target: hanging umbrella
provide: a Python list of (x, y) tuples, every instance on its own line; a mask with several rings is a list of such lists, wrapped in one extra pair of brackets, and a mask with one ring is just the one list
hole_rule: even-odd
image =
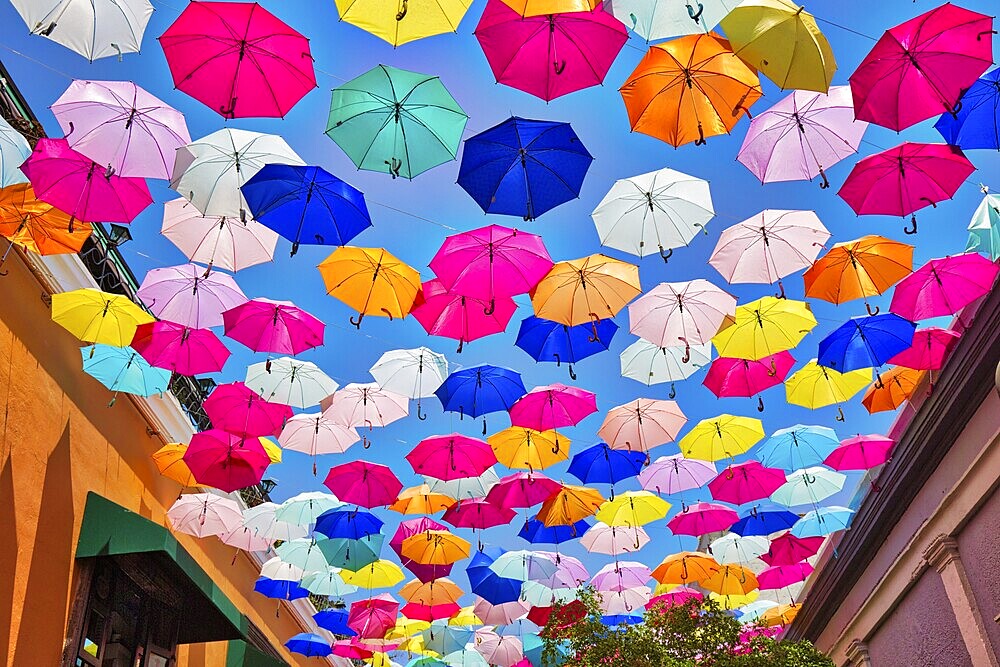
[(604, 319), (613, 317), (641, 292), (637, 266), (599, 254), (595, 254), (580, 259), (556, 263), (531, 293), (532, 303), (536, 316), (571, 326), (590, 323), (595, 332), (597, 323)]
[(959, 103), (959, 110), (955, 114), (944, 112), (934, 126), (948, 144), (958, 146), (964, 150), (975, 149), (987, 149), (1000, 150), (1000, 82), (1000, 69), (994, 69), (981, 77), (962, 93)]
[(534, 516), (526, 521), (516, 535), (531, 544), (560, 544), (574, 540), (586, 534), (592, 525), (583, 519), (571, 525), (563, 525), (547, 527)]
[(780, 566), (772, 566), (757, 574), (758, 581), (759, 585), (762, 590), (771, 590), (780, 589), (798, 582), (804, 581), (813, 573), (813, 568), (810, 564), (802, 562), (790, 565)]
[(820, 537), (799, 538), (786, 531), (771, 541), (767, 551), (759, 557), (770, 566), (790, 565), (801, 562), (814, 555), (819, 551), (824, 539)]
[(385, 594), (380, 594), (364, 600), (357, 600), (350, 603), (348, 626), (362, 637), (383, 637), (388, 630), (394, 626), (400, 605), (392, 596)]
[[(509, 468), (526, 469), (532, 474), (568, 458), (571, 444), (570, 440), (554, 431), (542, 432), (528, 428), (512, 426), (493, 435), (487, 439), (499, 462)], [(539, 499), (534, 495), (536, 501), (527, 506), (541, 502), (551, 495), (554, 491)]]
[(335, 0), (340, 20), (356, 26), (396, 47), (409, 42), (440, 34), (457, 31), (460, 23), (471, 3), (466, 0), (449, 0), (444, 2), (421, 0), (402, 0), (397, 3), (387, 4), (371, 0)]
[(243, 344), (253, 351), (294, 355), (322, 345), (325, 326), (319, 319), (290, 302), (255, 298), (222, 313), (226, 336)]
[(179, 496), (167, 511), (167, 516), (174, 530), (199, 537), (205, 537), (222, 534), (240, 526), (242, 522), (242, 515), (238, 506), (234, 500), (210, 493), (196, 493)]
[(341, 575), (345, 582), (369, 590), (377, 588), (388, 588), (394, 586), (405, 579), (405, 575), (399, 567), (390, 561), (384, 560), (378, 560), (356, 570), (343, 569)]
[(330, 655), (332, 651), (331, 643), (322, 636), (312, 633), (298, 633), (286, 641), (284, 645), (291, 652), (303, 655), (307, 657), (325, 657)]
[(132, 347), (118, 347), (100, 344), (89, 347), (82, 347), (81, 352), (84, 372), (92, 376), (117, 395), (118, 392), (147, 397), (167, 391), (171, 377), (171, 371), (153, 367)]
[(405, 538), (401, 546), (401, 557), (410, 558), (418, 563), (426, 565), (447, 565), (468, 557), (471, 546), (467, 541), (447, 531), (435, 530), (430, 530)]
[(193, 487), (199, 484), (182, 458), (188, 448), (188, 444), (176, 443), (168, 443), (153, 453), (151, 457), (161, 475), (185, 487)]
[(25, 162), (32, 153), (32, 149), (23, 135), (15, 129), (4, 119), (0, 119), (0, 188), (5, 188), (9, 186), (28, 182), (27, 178), (19, 168)]
[(837, 506), (830, 506), (816, 509), (806, 513), (791, 528), (791, 534), (796, 537), (803, 538), (828, 535), (848, 527), (854, 514), (853, 510)]
[(720, 356), (756, 360), (794, 348), (816, 326), (817, 322), (807, 302), (772, 297), (768, 296), (737, 307), (733, 324), (722, 330), (711, 339)]
[[(242, 222), (249, 218), (248, 206), (239, 188), (267, 164), (304, 164), (302, 160), (280, 136), (237, 129), (226, 128), (194, 141), (177, 151), (170, 187), (187, 199), (204, 215), (238, 218)], [(244, 8), (253, 6), (245, 3)]]
[(559, 366), (563, 363), (567, 364), (571, 378), (576, 379), (573, 364), (603, 351), (607, 351), (618, 327), (613, 320), (607, 319), (599, 321), (596, 325), (596, 334), (590, 323), (572, 326), (540, 318), (532, 315), (521, 321), (515, 345), (525, 351), (538, 362), (554, 362)]
[[(671, 507), (670, 503), (647, 491), (628, 491), (604, 503), (595, 515), (596, 519), (610, 526), (629, 527), (641, 526), (664, 518)], [(633, 585), (640, 585), (648, 578), (648, 574), (643, 580)]]
[(931, 260), (908, 276), (902, 279), (894, 291), (890, 308), (892, 312), (912, 320), (920, 320), (935, 317), (955, 314), (990, 291), (1000, 270), (998, 265), (975, 252)]
[(515, 517), (515, 511), (507, 507), (497, 506), (481, 498), (465, 498), (451, 505), (441, 518), (457, 528), (471, 528), (481, 530), (501, 525), (508, 525)]
[(895, 441), (888, 437), (877, 435), (860, 435), (843, 441), (839, 446), (830, 453), (824, 461), (824, 465), (839, 471), (856, 470), (868, 470), (883, 464), (887, 462), (895, 445)]
[(267, 538), (260, 537), (244, 526), (240, 526), (233, 530), (218, 536), (222, 543), (247, 552), (265, 552), (269, 551), (272, 545), (272, 541)]
[[(806, 296), (825, 300), (837, 304), (860, 298), (864, 298), (867, 307), (867, 297), (882, 294), (904, 277), (912, 272), (913, 246), (875, 235), (868, 235), (852, 241), (837, 243), (823, 256), (818, 259), (804, 274)], [(869, 309), (869, 315), (878, 314), (878, 308)]]
[(308, 40), (257, 3), (204, 2), (200, 1), (188, 5), (159, 38), (175, 87), (201, 102), (227, 119), (250, 117), (284, 117), (299, 100), (317, 86)]
[(520, 216), (526, 221), (533, 220), (552, 208), (578, 197), (584, 178), (593, 158), (568, 123), (526, 119), (515, 116), (466, 140), (457, 183), (488, 213)]
[(602, 245), (643, 257), (657, 251), (666, 262), (672, 254), (673, 249), (688, 245), (715, 215), (708, 182), (668, 168), (628, 178), (617, 180), (591, 214), (598, 232)]
[(730, 41), (734, 52), (752, 68), (758, 70), (783, 89), (803, 89), (825, 94), (828, 90), (837, 67), (830, 44), (819, 28), (814, 17), (802, 7), (787, 0), (748, 0), (741, 3), (722, 19), (720, 26)]
[(357, 460), (331, 468), (324, 481), (324, 485), (337, 495), (344, 502), (351, 503), (368, 508), (392, 504), (398, 494), (402, 489), (402, 485), (390, 468), (384, 465)]
[(992, 40), (987, 38), (992, 32), (992, 17), (946, 3), (886, 31), (850, 77), (850, 83), (855, 102), (856, 116), (862, 120), (873, 122), (898, 132), (920, 121), (945, 112), (960, 113), (962, 95), (992, 63)]
[(837, 421), (844, 421), (843, 409), (838, 405), (848, 400), (867, 386), (872, 381), (872, 372), (870, 368), (863, 368), (842, 373), (818, 364), (815, 358), (786, 379), (786, 400), (791, 404), (798, 405), (811, 409), (837, 404), (838, 410)]
[(517, 580), (523, 582), (545, 579), (554, 576), (559, 569), (557, 563), (543, 552), (516, 550), (503, 553), (495, 557), (494, 561), (487, 567), (502, 578)]
[(528, 428), (538, 431), (545, 431), (574, 426), (591, 414), (597, 412), (596, 395), (592, 392), (575, 387), (571, 387), (558, 383), (536, 387), (517, 400), (509, 410), (512, 426)]
[(481, 475), (445, 481), (430, 477), (423, 478), (432, 492), (442, 494), (457, 499), (482, 498), (486, 496), (493, 487), (499, 482), (499, 478), (495, 471), (491, 468)]
[(776, 210), (766, 209), (759, 214), (723, 231), (708, 262), (730, 283), (754, 283), (771, 284), (778, 282), (783, 297), (784, 289), (781, 278), (811, 266), (831, 235), (813, 211)]
[(548, 527), (560, 525), (574, 525), (579, 521), (594, 514), (605, 501), (602, 495), (592, 488), (564, 484), (559, 492), (542, 503), (536, 518)]
[(720, 570), (700, 583), (702, 587), (709, 591), (723, 595), (744, 595), (758, 588), (758, 583), (755, 575), (750, 569), (741, 565), (730, 564), (720, 566)]
[(214, 427), (244, 437), (256, 437), (275, 436), (281, 432), (286, 421), (292, 418), (292, 410), (289, 406), (265, 401), (255, 392), (239, 381), (216, 386), (204, 401), (202, 406)]
[(391, 350), (384, 353), (369, 370), (372, 376), (382, 388), (404, 395), (411, 399), (417, 399), (418, 418), (422, 420), (427, 417), (420, 412), (420, 399), (432, 396), (448, 375), (448, 362), (444, 356), (425, 347), (410, 349)]
[(895, 410), (914, 395), (924, 376), (924, 371), (901, 367), (896, 367), (881, 375), (877, 379), (866, 391), (862, 399), (862, 403), (871, 414), (879, 412)]
[(195, 329), (164, 320), (138, 325), (131, 347), (138, 352), (153, 366), (164, 369), (183, 375), (191, 376), (204, 373), (220, 372), (231, 353), (210, 329)]
[(643, 489), (671, 495), (703, 486), (717, 475), (716, 465), (712, 462), (686, 458), (681, 454), (659, 457), (639, 473), (638, 477)]
[[(336, 390), (328, 406), (323, 413), (335, 422), (351, 427), (359, 427), (366, 426), (370, 432), (375, 427), (383, 427), (408, 415), (408, 399), (404, 396), (383, 389), (375, 383), (352, 383)], [(363, 439), (365, 450), (370, 444), (366, 435)]]
[(138, 325), (153, 322), (153, 317), (143, 310), (134, 302), (125, 296), (103, 292), (93, 288), (81, 288), (72, 291), (53, 294), (51, 300), (52, 320), (63, 327), (81, 341), (94, 344), (101, 343), (116, 347), (127, 347), (133, 339)]
[[(735, 523), (739, 518), (736, 512), (730, 508), (716, 503), (700, 502), (685, 507), (668, 521), (667, 526), (675, 535), (683, 535), (698, 536), (727, 529)], [(701, 582), (704, 586), (706, 582)]]
[(734, 54), (728, 41), (714, 33), (684, 36), (661, 45), (652, 46), (619, 90), (623, 98), (632, 130), (660, 139), (676, 147), (692, 142), (703, 146), (707, 137), (729, 133), (739, 120), (762, 95), (759, 80), (755, 72)]
[(410, 179), (436, 166), (455, 159), (468, 117), (437, 77), (431, 76), (383, 65), (379, 66), (334, 89), (326, 133), (348, 156), (358, 168)]
[(392, 319), (405, 317), (409, 313), (420, 290), (419, 273), (382, 248), (365, 248), (346, 246), (337, 249), (318, 266), (328, 293), (359, 312), (358, 319), (351, 317), (350, 322), (359, 328), (365, 315), (384, 316)]
[[(270, 539), (286, 541), (306, 536), (309, 532), (307, 527), (280, 520), (277, 517), (277, 513), (281, 506), (271, 502), (266, 502), (251, 508), (246, 509), (243, 516), (243, 525), (253, 531), (256, 535)], [(295, 578), (296, 582), (300, 578), (301, 573)], [(273, 579), (277, 577), (269, 576)]]
[(763, 399), (758, 395), (764, 390), (782, 384), (796, 361), (789, 352), (783, 351), (755, 361), (723, 357), (715, 359), (711, 364), (708, 372), (703, 380), (703, 384), (718, 397), (758, 397), (758, 411), (763, 411)]
[(523, 651), (521, 639), (514, 635), (501, 635), (494, 632), (485, 632), (484, 630), (477, 631), (475, 648), (489, 664), (499, 667), (515, 667), (523, 658)]
[(481, 299), (474, 297), (460, 295), (445, 288), (440, 280), (433, 279), (423, 283), (412, 312), (413, 316), (428, 334), (451, 338), (459, 341), (458, 353), (462, 352), (465, 343), (504, 331), (517, 308), (517, 304), (509, 297), (502, 297), (498, 299)]
[(852, 94), (849, 86), (834, 86), (826, 93), (797, 90), (751, 120), (750, 126), (736, 158), (763, 183), (783, 181), (811, 180), (817, 176), (822, 178), (821, 189), (830, 187), (825, 170), (857, 152), (869, 123), (855, 119)]
[(447, 509), (456, 503), (456, 499), (450, 497), (444, 494), (432, 492), (428, 484), (422, 484), (417, 486), (409, 487), (399, 493), (396, 500), (388, 509), (404, 514), (432, 514)]
[(172, 174), (176, 150), (192, 142), (183, 115), (133, 82), (74, 80), (63, 94), (50, 107), (64, 133), (70, 148), (105, 167), (107, 172), (126, 177), (154, 178), (168, 180)]
[[(570, 463), (567, 472), (580, 480), (584, 484), (604, 483), (613, 485), (619, 482), (638, 476), (643, 469), (646, 459), (645, 453), (637, 451), (633, 452), (613, 449), (604, 443), (599, 443), (576, 454)], [(600, 521), (613, 525), (599, 516)]]
[(911, 369), (926, 370), (937, 370), (941, 368), (954, 346), (961, 337), (961, 333), (948, 329), (944, 329), (937, 327), (926, 327), (916, 330), (910, 347), (896, 354), (889, 359), (887, 363)]
[(558, 14), (589, 11), (601, 3), (597, 0), (505, 0), (506, 3), (520, 15), (524, 17), (532, 17), (542, 15)]
[(318, 492), (303, 492), (286, 500), (276, 508), (274, 515), (277, 520), (293, 524), (297, 526), (308, 526), (314, 523), (319, 516), (328, 511), (341, 507), (343, 503), (336, 497), (328, 493)]
[(192, 261), (207, 265), (209, 271), (215, 267), (235, 272), (251, 266), (272, 261), (278, 235), (270, 229), (251, 219), (241, 220), (237, 217), (205, 216), (191, 203), (182, 197), (163, 204), (163, 221), (161, 233)]
[[(515, 401), (526, 393), (520, 374), (510, 369), (486, 364), (464, 368), (451, 373), (435, 393), (446, 412), (459, 412), (461, 418), (467, 415), (474, 418), (493, 412), (509, 411)], [(486, 423), (484, 418), (484, 436), (486, 431)]]
[(271, 460), (256, 438), (244, 439), (239, 436), (216, 429), (208, 430), (192, 435), (191, 443), (183, 458), (198, 482), (229, 492), (258, 484)]
[(139, 52), (145, 29), (154, 10), (148, 0), (46, 0), (17, 0), (12, 3), (28, 27), (30, 33), (46, 37), (85, 57), (90, 61), (115, 55), (121, 60), (122, 54)]
[(276, 548), (276, 553), (284, 562), (294, 565), (304, 571), (313, 572), (320, 572), (326, 570), (329, 566), (325, 556), (316, 539), (312, 538), (298, 538), (283, 543)]
[(407, 582), (400, 590), (400, 595), (409, 602), (433, 606), (448, 603), (456, 604), (465, 592), (456, 584), (448, 578), (441, 578), (426, 583), (416, 579)]
[(984, 198), (974, 213), (968, 227), (970, 233), (965, 252), (976, 252), (985, 253), (991, 260), (996, 261), (1000, 256), (1000, 195), (990, 194), (986, 186), (982, 186), (980, 190), (984, 193)]
[(768, 497), (786, 482), (785, 472), (781, 469), (764, 467), (757, 461), (752, 460), (745, 462), (728, 466), (707, 484), (714, 500), (740, 505)]
[(207, 328), (224, 325), (223, 312), (247, 302), (247, 298), (233, 279), (228, 275), (216, 272), (207, 275), (199, 266), (190, 263), (174, 266), (150, 269), (144, 278), (136, 295), (145, 302), (153, 313), (162, 319), (193, 328)]
[(358, 540), (343, 538), (335, 538), (320, 540), (316, 543), (331, 566), (338, 567), (344, 570), (360, 570), (369, 565), (378, 561), (384, 536), (377, 534)]
[(603, 566), (593, 577), (591, 583), (598, 591), (619, 592), (630, 589), (642, 587), (651, 577), (651, 570), (641, 563), (625, 561), (617, 562)]
[[(12, 245), (17, 245), (30, 252), (42, 255), (78, 253), (92, 233), (91, 223), (82, 222), (74, 223), (68, 214), (49, 204), (37, 199), (30, 183), (16, 183), (0, 189), (0, 235), (8, 239)], [(10, 251), (9, 247), (0, 260), (0, 266)]]
[(708, 547), (709, 551), (720, 565), (748, 563), (768, 552), (770, 542), (767, 538), (760, 536), (742, 536), (731, 532), (713, 541)]
[(826, 458), (839, 444), (838, 437), (834, 430), (823, 426), (808, 426), (801, 424), (775, 431), (760, 447), (756, 456), (764, 466), (779, 468), (789, 472), (823, 463)]
[(454, 433), (449, 435), (426, 437), (405, 456), (416, 474), (434, 477), (445, 481), (462, 477), (478, 476), (498, 462), (489, 444), (484, 441)]
[(498, 605), (519, 602), (522, 589), (522, 581), (518, 579), (501, 577), (491, 567), (497, 558), (507, 552), (498, 547), (487, 546), (473, 555), (466, 569), (470, 584), (470, 591), (492, 605)]
[(529, 508), (542, 502), (558, 492), (561, 487), (559, 483), (543, 474), (536, 472), (523, 473), (517, 472), (503, 478), (491, 488), (486, 496), (486, 501), (498, 507), (515, 508)]
[(279, 442), (284, 449), (301, 452), (313, 457), (315, 475), (315, 456), (323, 454), (345, 453), (351, 445), (360, 440), (360, 436), (355, 429), (335, 422), (323, 413), (308, 414), (301, 413), (288, 418), (285, 422), (279, 437)]
[(795, 471), (787, 476), (788, 481), (775, 491), (771, 496), (772, 501), (788, 507), (803, 505), (817, 506), (820, 502), (841, 491), (846, 480), (846, 476), (822, 466), (816, 466)]
[(749, 514), (741, 518), (730, 527), (731, 532), (743, 536), (765, 536), (783, 530), (791, 528), (800, 518), (797, 514), (785, 510), (775, 511), (759, 511), (755, 506)]
[(144, 179), (119, 176), (71, 148), (65, 139), (38, 139), (31, 156), (21, 165), (21, 170), (28, 177), (37, 198), (52, 205), (70, 215), (69, 231), (73, 232), (73, 222), (77, 219), (88, 222), (130, 223), (153, 202)]
[(648, 452), (651, 448), (674, 440), (687, 421), (686, 417), (674, 401), (640, 398), (633, 402), (613, 408), (609, 411), (597, 434), (613, 448)]
[(896, 354), (909, 348), (912, 343), (916, 327), (914, 323), (893, 313), (852, 318), (836, 329), (819, 342), (817, 364), (843, 372), (881, 366)]
[(317, 405), (325, 398), (331, 395), (338, 389), (338, 385), (313, 363), (305, 361), (299, 361), (289, 357), (283, 357), (270, 361), (257, 363), (248, 367), (245, 384), (267, 401), (304, 409)]
[(711, 363), (712, 348), (711, 343), (691, 346), (680, 345), (668, 347), (661, 347), (644, 339), (640, 339), (626, 348), (620, 355), (621, 369), (622, 376), (633, 379), (649, 386), (671, 381), (671, 391), (668, 397), (673, 399), (676, 395), (673, 383), (686, 379), (703, 367), (707, 366)]
[[(689, 356), (690, 346), (708, 343), (727, 319), (736, 313), (736, 299), (706, 280), (696, 279), (690, 281), (674, 283), (660, 283), (629, 306), (630, 331), (648, 341), (662, 347), (674, 347), (680, 345), (686, 352), (684, 356)], [(685, 364), (691, 359), (681, 359)]]
[(736, 456), (745, 452), (764, 437), (762, 422), (758, 419), (748, 417), (723, 414), (714, 418), (702, 420), (682, 438), (678, 444), (683, 455), (689, 458), (695, 458), (708, 461), (715, 461)]
[(295, 256), (300, 244), (344, 246), (372, 224), (363, 193), (319, 167), (278, 164), (267, 164), (239, 188), (250, 210), (257, 221), (277, 232), (292, 242), (291, 256)]
[(715, 28), (724, 16), (739, 4), (736, 0), (708, 0), (662, 3), (649, 3), (642, 0), (612, 0), (607, 6), (617, 18), (647, 43), (684, 35), (705, 33)]
[(599, 4), (591, 10), (523, 17), (502, 0), (489, 0), (474, 32), (497, 81), (549, 101), (572, 92), (601, 84), (628, 37), (625, 27)]
[(581, 538), (581, 544), (590, 552), (617, 556), (622, 554), (640, 550), (650, 541), (650, 537), (642, 527), (622, 527), (610, 526), (599, 522), (592, 526)]
[[(345, 584), (339, 574), (340, 568), (328, 568), (325, 572), (311, 573), (303, 577), (302, 584), (309, 591), (318, 595), (328, 595), (332, 597), (340, 597), (357, 591), (357, 587)], [(313, 614), (312, 617), (318, 626), (335, 634), (351, 637), (358, 633), (347, 625), (349, 614), (345, 609), (330, 608)], [(347, 590), (348, 592), (339, 594), (335, 593), (329, 594), (318, 592), (318, 590)]]

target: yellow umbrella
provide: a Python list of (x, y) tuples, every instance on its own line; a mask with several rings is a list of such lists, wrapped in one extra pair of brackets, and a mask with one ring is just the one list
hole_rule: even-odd
[[(844, 373), (818, 365), (816, 359), (812, 359), (803, 367), (787, 378), (785, 382), (786, 398), (788, 403), (813, 409), (845, 402), (866, 387), (872, 380), (872, 369), (868, 368), (855, 370)], [(838, 405), (837, 421), (844, 421), (843, 409)]]
[(459, 612), (448, 620), (448, 625), (459, 626), (475, 626), (482, 625), (483, 621), (475, 614), (474, 606), (467, 606), (461, 608)]
[(600, 254), (595, 254), (583, 258), (557, 263), (532, 291), (531, 298), (536, 316), (570, 326), (588, 323), (595, 323), (600, 320), (613, 317), (631, 301), (641, 294), (638, 266)]
[(282, 453), (283, 451), (278, 443), (271, 438), (261, 436), (259, 439), (260, 443), (267, 454), (271, 464), (278, 464), (282, 462)]
[(717, 574), (722, 566), (705, 553), (699, 552), (684, 551), (667, 556), (652, 572), (652, 577), (662, 584), (687, 585), (693, 583), (699, 583)]
[(486, 438), (498, 461), (507, 467), (514, 469), (541, 470), (568, 458), (571, 441), (552, 430), (542, 432), (527, 428), (512, 426)]
[(378, 560), (355, 571), (343, 569), (339, 572), (342, 579), (347, 583), (366, 589), (385, 588), (393, 586), (403, 580), (405, 576), (400, 568), (391, 561), (383, 560)]
[(593, 515), (605, 501), (603, 497), (597, 490), (587, 487), (568, 485), (563, 485), (557, 494), (544, 501), (536, 517), (547, 527), (562, 525), (572, 526), (576, 522)]
[(709, 577), (699, 582), (702, 587), (709, 591), (724, 595), (744, 595), (758, 588), (758, 582), (756, 576), (749, 568), (734, 564), (720, 565), (718, 571)]
[(371, 657), (366, 659), (365, 662), (373, 667), (396, 667), (397, 663), (393, 662), (387, 653), (381, 652), (374, 652)]
[(359, 328), (364, 315), (385, 316), (392, 319), (405, 317), (409, 313), (420, 290), (421, 283), (418, 272), (382, 248), (365, 248), (345, 246), (337, 249), (318, 266), (328, 293), (359, 312), (357, 322), (351, 317), (351, 323)]
[(195, 479), (183, 457), (188, 448), (188, 444), (176, 443), (171, 443), (163, 446), (152, 454), (152, 458), (160, 474), (176, 482), (182, 486), (188, 487), (201, 486)]
[(83, 288), (72, 291), (54, 294), (51, 301), (52, 319), (82, 341), (88, 343), (100, 343), (123, 348), (131, 343), (138, 325), (153, 322), (153, 317), (125, 296), (108, 293), (92, 288)]
[(397, 500), (388, 508), (402, 514), (432, 514), (447, 509), (456, 503), (455, 499), (444, 494), (432, 492), (428, 484), (422, 484), (418, 486), (406, 488), (398, 494)]
[(733, 324), (722, 328), (712, 340), (720, 356), (754, 361), (795, 347), (816, 326), (817, 322), (806, 302), (768, 296), (737, 307)]
[(452, 581), (444, 576), (425, 583), (417, 579), (411, 580), (399, 590), (399, 595), (409, 602), (432, 606), (451, 603), (457, 603), (464, 593), (462, 589)]
[(754, 418), (723, 414), (714, 418), (702, 420), (677, 443), (683, 455), (688, 458), (713, 461), (734, 457), (747, 451), (765, 436), (761, 420)]
[(734, 610), (751, 603), (758, 599), (760, 592), (755, 590), (745, 594), (720, 595), (714, 592), (709, 592), (709, 597), (717, 603), (722, 609), (729, 610)]
[(356, 26), (396, 46), (427, 37), (449, 32), (456, 32), (460, 22), (471, 5), (471, 0), (396, 0), (390, 3), (383, 0), (335, 0), (340, 19)]
[(546, 15), (574, 12), (590, 12), (599, 4), (601, 0), (502, 0), (523, 17)]
[(429, 530), (405, 538), (401, 547), (401, 557), (409, 558), (418, 563), (428, 565), (448, 565), (469, 556), (471, 546), (469, 542), (447, 531), (437, 530)]
[(430, 627), (430, 622), (418, 619), (410, 619), (401, 615), (396, 618), (396, 624), (385, 633), (384, 638), (388, 640), (399, 639), (404, 639), (415, 635)]
[(780, 625), (789, 625), (794, 619), (802, 605), (792, 603), (790, 604), (782, 604), (767, 610), (761, 614), (758, 620), (760, 624), (768, 627)]
[(801, 7), (788, 0), (744, 0), (724, 17), (720, 24), (735, 53), (752, 68), (758, 70), (783, 89), (800, 89), (827, 93), (837, 66), (830, 44), (817, 25), (815, 18)]
[(628, 491), (615, 498), (604, 503), (597, 512), (595, 518), (600, 521), (610, 526), (624, 526), (633, 527), (647, 524), (665, 517), (671, 505), (654, 494), (648, 491)]

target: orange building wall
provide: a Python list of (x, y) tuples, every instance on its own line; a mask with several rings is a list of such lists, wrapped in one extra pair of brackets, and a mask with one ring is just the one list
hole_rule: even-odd
[[(81, 370), (79, 341), (50, 320), (49, 308), (42, 299), (44, 290), (20, 258), (12, 253), (5, 266), (10, 274), (0, 278), (0, 654), (11, 667), (40, 667), (60, 664), (71, 598), (74, 554), (87, 492), (93, 491), (158, 523), (167, 525), (165, 513), (181, 489), (158, 474), (149, 456), (164, 443), (160, 437), (146, 434), (147, 423), (128, 397), (120, 395), (114, 407), (107, 407), (112, 394)], [(241, 612), (265, 632), (274, 646), (283, 652), (282, 641), (303, 630), (287, 608), (276, 618), (276, 603), (251, 591), (258, 570), (248, 555), (241, 553), (233, 564), (234, 549), (213, 538), (202, 540), (177, 534), (179, 540)], [(224, 665), (225, 643), (182, 648), (179, 665), (193, 667)], [(283, 657), (293, 665), (307, 664), (286, 653)]]

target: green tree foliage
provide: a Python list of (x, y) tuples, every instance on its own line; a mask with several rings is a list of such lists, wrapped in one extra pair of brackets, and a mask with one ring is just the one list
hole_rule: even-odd
[(711, 600), (696, 601), (671, 606), (659, 604), (644, 612), (644, 623), (610, 628), (602, 623), (598, 595), (591, 587), (579, 590), (578, 600), (556, 608), (542, 632), (544, 642), (543, 661), (546, 666), (581, 667), (833, 667), (834, 663), (807, 641), (795, 642), (777, 640), (753, 631), (759, 629), (741, 623)]

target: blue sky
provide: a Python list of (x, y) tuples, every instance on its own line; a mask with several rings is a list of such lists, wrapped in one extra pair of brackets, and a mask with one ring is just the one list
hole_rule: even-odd
[[(709, 138), (706, 146), (674, 147), (630, 131), (617, 88), (642, 57), (646, 44), (631, 38), (603, 85), (547, 103), (496, 83), (472, 32), (486, 2), (476, 0), (456, 33), (439, 36), (395, 48), (339, 20), (332, 1), (264, 1), (265, 7), (311, 38), (319, 85), (283, 120), (242, 119), (229, 122), (174, 88), (156, 38), (178, 15), (182, 0), (153, 1), (156, 8), (141, 53), (90, 63), (53, 42), (30, 36), (9, 3), (0, 3), (0, 57), (51, 135), (61, 134), (47, 107), (61, 94), (71, 79), (131, 79), (185, 113), (192, 137), (201, 137), (224, 126), (281, 134), (308, 163), (320, 165), (364, 191), (375, 225), (354, 240), (356, 245), (383, 246), (430, 278), (427, 263), (446, 235), (492, 223), (516, 225), (542, 235), (554, 259), (567, 259), (602, 252), (633, 262), (636, 258), (601, 248), (589, 214), (615, 180), (667, 166), (710, 181), (717, 215), (690, 247), (677, 250), (667, 266), (655, 255), (639, 262), (644, 291), (659, 283), (703, 277), (725, 287), (725, 281), (706, 263), (721, 230), (766, 208), (814, 209), (833, 235), (830, 243), (875, 233), (916, 244), (915, 263), (964, 249), (968, 220), (980, 199), (979, 181), (1000, 188), (1000, 160), (996, 152), (974, 151), (968, 155), (979, 169), (959, 191), (955, 199), (919, 213), (920, 234), (904, 237), (902, 219), (877, 216), (857, 217), (835, 193), (855, 161), (848, 159), (827, 171), (833, 187), (822, 191), (814, 181), (763, 185), (734, 158), (749, 124), (741, 120), (731, 136)], [(448, 163), (409, 181), (357, 170), (344, 153), (324, 135), (331, 89), (381, 63), (439, 76), (470, 116), (466, 138), (513, 115), (569, 122), (595, 158), (578, 199), (547, 213), (533, 223), (485, 214), (455, 182), (459, 162)], [(506, 333), (471, 343), (458, 355), (452, 340), (429, 337), (412, 318), (393, 322), (369, 316), (359, 333), (347, 320), (354, 312), (326, 294), (316, 266), (333, 249), (304, 246), (290, 259), (288, 241), (280, 241), (274, 263), (245, 269), (235, 276), (247, 295), (291, 300), (328, 322), (325, 346), (301, 356), (318, 364), (341, 383), (371, 381), (367, 369), (388, 349), (426, 345), (447, 355), (454, 368), (489, 362), (521, 371), (526, 387), (569, 380), (565, 368), (536, 363), (514, 345), (518, 322), (532, 313), (527, 297), (517, 297), (520, 307)], [(401, 457), (424, 437), (455, 430), (478, 437), (481, 423), (442, 413), (433, 399), (425, 401), (426, 422), (412, 416), (370, 435), (374, 444), (367, 452), (358, 445), (344, 455), (320, 457), (320, 476), (313, 478), (309, 458), (293, 453), (267, 474), (278, 480), (277, 501), (304, 490), (319, 490), (326, 468), (360, 457), (389, 464), (407, 485), (419, 482)], [(840, 67), (833, 82), (841, 86), (872, 45), (870, 37), (935, 5), (927, 2), (841, 0), (810, 5), (833, 47)], [(577, 452), (596, 441), (596, 431), (607, 409), (638, 397), (666, 398), (670, 385), (650, 387), (620, 377), (618, 353), (632, 341), (625, 312), (616, 319), (621, 327), (610, 351), (577, 364), (577, 385), (597, 392), (600, 412), (567, 432)], [(785, 404), (782, 387), (766, 391), (763, 418), (766, 433), (798, 423), (833, 425), (840, 435), (885, 431), (893, 415), (869, 416), (857, 399), (845, 408), (846, 424), (834, 422), (835, 407), (812, 411)], [(177, 196), (162, 183), (150, 182), (156, 202), (132, 224), (133, 241), (121, 250), (140, 279), (149, 268), (183, 263), (187, 259), (159, 233), (162, 202)], [(758, 417), (753, 399), (717, 399), (701, 385), (703, 370), (677, 386), (677, 400), (693, 425), (699, 420), (725, 411)], [(815, 355), (817, 342), (846, 318), (865, 313), (861, 301), (836, 306), (814, 300), (819, 325), (793, 353), (800, 366)], [(902, 140), (940, 142), (931, 119), (901, 134), (871, 126), (862, 145), (862, 156), (893, 146)], [(647, 527), (654, 540), (638, 555), (651, 566), (680, 546), (691, 548), (694, 541), (675, 539), (660, 522)], [(234, 353), (218, 382), (243, 379), (246, 365), (263, 358), (228, 340)], [(495, 528), (485, 540), (511, 549), (525, 546), (513, 536), (521, 521), (513, 529)], [(728, 288), (742, 302), (775, 292), (769, 286), (735, 285)], [(758, 114), (785, 95), (765, 79), (765, 96), (752, 110)], [(606, 561), (570, 544), (564, 551), (583, 557), (593, 572)], [(789, 298), (802, 298), (802, 279), (796, 275), (785, 280)], [(965, 0), (961, 6), (986, 13), (997, 8), (990, 0)], [(504, 415), (492, 415), (491, 432), (508, 425)], [(563, 464), (546, 471), (571, 483)], [(653, 450), (653, 457), (676, 453), (675, 444)], [(380, 510), (391, 532), (399, 515)], [(888, 297), (871, 300), (887, 311)], [(456, 582), (468, 583), (456, 570)]]

